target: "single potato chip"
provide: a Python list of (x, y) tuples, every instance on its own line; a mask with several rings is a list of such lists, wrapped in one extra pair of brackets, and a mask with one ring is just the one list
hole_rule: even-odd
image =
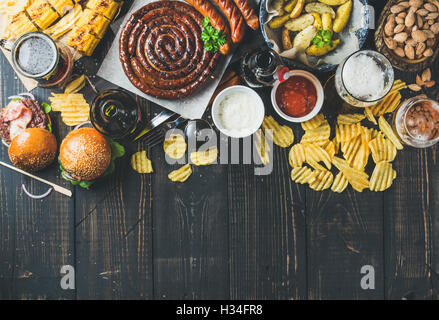
[(332, 167), (331, 163), (332, 159), (331, 158), (326, 151), (326, 150), (319, 146), (311, 144), (307, 144), (303, 146), (305, 150), (306, 158), (306, 163), (307, 161), (310, 165), (312, 160), (313, 164), (315, 162), (323, 162), (329, 171)]
[(169, 179), (174, 182), (184, 182), (191, 176), (192, 172), (192, 166), (191, 168), (190, 164), (186, 164), (177, 170), (170, 172), (168, 176)]
[(164, 146), (163, 144), (164, 151), (170, 158), (175, 159), (179, 159), (183, 157), (186, 151), (187, 147), (187, 145), (184, 138), (181, 134), (171, 134), (168, 138), (164, 140)]
[(342, 142), (341, 144), (341, 148), (343, 155), (347, 162), (350, 166), (353, 166), (354, 162), (354, 160), (357, 154), (362, 146), (362, 138), (363, 137), (359, 136), (351, 140), (350, 140), (346, 142)]
[(392, 164), (387, 162), (383, 161), (378, 163), (377, 163), (375, 168), (372, 174), (370, 182), (370, 190), (378, 192), (387, 190), (391, 187), (397, 175), (396, 171), (392, 168)]
[(403, 146), (400, 141), (398, 137), (397, 137), (389, 123), (385, 120), (383, 116), (381, 116), (378, 121), (379, 125), (379, 127), (384, 134), (395, 146), (397, 150), (402, 150), (403, 148)]
[(352, 186), (356, 191), (361, 192), (365, 189), (369, 187), (369, 176), (363, 171), (354, 168), (348, 165), (347, 161), (335, 156), (333, 159), (333, 163), (343, 174)]
[(376, 119), (373, 114), (372, 109), (370, 107), (366, 107), (364, 110), (365, 115), (367, 119), (371, 122), (376, 125), (378, 124)]
[(369, 146), (372, 154), (372, 157), (375, 163), (378, 163), (383, 161), (390, 162), (394, 161), (394, 158), (395, 160), (397, 154), (397, 150), (393, 143), (390, 140), (386, 139), (381, 135), (374, 139), (369, 142)]
[(337, 119), (337, 123), (340, 125), (356, 124), (356, 123), (360, 122), (367, 117), (363, 114), (355, 113), (353, 114), (342, 114), (338, 115)]
[(149, 173), (153, 173), (152, 162), (147, 157), (146, 151), (140, 151), (132, 155), (131, 160), (131, 165), (133, 169), (134, 170), (139, 173), (145, 174)]
[(274, 120), (273, 116), (269, 116), (264, 119), (262, 126), (264, 130), (265, 135), (269, 137), (274, 143), (280, 147), (285, 148), (291, 146), (294, 142), (294, 134), (291, 128), (287, 126), (282, 126)]
[(313, 118), (305, 122), (301, 123), (302, 128), (306, 131), (315, 129), (322, 125), (325, 120), (324, 114), (320, 113)]
[(357, 124), (341, 125), (337, 125), (336, 128), (336, 133), (337, 141), (342, 142), (346, 142), (355, 138), (359, 135), (361, 134), (361, 127), (360, 123), (355, 123)]
[(304, 184), (313, 183), (316, 179), (317, 171), (313, 172), (310, 168), (306, 167), (297, 167), (292, 170), (291, 175), (291, 179), (295, 182), (300, 184)]
[(190, 158), (191, 162), (197, 166), (209, 165), (215, 162), (218, 156), (218, 150), (216, 146), (215, 147), (211, 147), (208, 149), (204, 151), (200, 151), (191, 153)]
[(336, 147), (334, 142), (330, 140), (328, 140), (325, 145), (322, 146), (328, 154), (330, 156), (331, 162), (332, 160), (332, 159), (335, 155), (337, 152)]
[(62, 94), (58, 94), (52, 93), (52, 97), (48, 97), (51, 104), (52, 111), (61, 112), (61, 117), (64, 123), (69, 126), (74, 126), (89, 120), (90, 107), (82, 94), (76, 93)]
[(326, 170), (322, 171), (316, 171), (316, 176), (315, 180), (311, 183), (309, 183), (310, 188), (316, 191), (322, 191), (330, 188), (333, 182), (333, 176), (331, 172)]
[(315, 129), (306, 131), (304, 135), (302, 136), (301, 143), (308, 144), (317, 144), (321, 146), (322, 144), (326, 144), (327, 140), (329, 140), (331, 132), (331, 129), (329, 123), (325, 120), (324, 124)]
[(395, 111), (401, 102), (402, 97), (399, 91), (393, 91), (395, 92), (389, 94), (382, 100), (369, 108), (374, 116), (381, 116), (387, 113), (391, 113), (391, 112)]
[(343, 174), (342, 172), (339, 172), (336, 176), (333, 182), (331, 189), (334, 192), (338, 193), (342, 193), (348, 186), (349, 182)]
[(293, 168), (302, 167), (303, 163), (306, 161), (306, 157), (305, 150), (302, 144), (295, 144), (291, 149), (289, 153), (289, 163)]

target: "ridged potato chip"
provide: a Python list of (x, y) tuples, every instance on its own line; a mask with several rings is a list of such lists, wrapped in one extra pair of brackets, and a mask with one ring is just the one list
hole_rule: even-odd
[(393, 112), (397, 108), (400, 103), (402, 98), (401, 94), (397, 91), (393, 92), (388, 95), (382, 100), (370, 108), (371, 111), (374, 116), (381, 116), (387, 113), (389, 113)]
[(368, 144), (362, 143), (360, 148), (355, 156), (352, 161), (352, 167), (355, 169), (362, 170), (364, 171), (366, 166), (367, 166), (370, 154), (370, 150)]
[(337, 119), (337, 123), (340, 125), (355, 124), (362, 121), (362, 120), (366, 118), (367, 117), (363, 114), (356, 113), (352, 114), (342, 114), (338, 115)]
[(73, 93), (77, 93), (78, 92), (84, 88), (86, 83), (85, 84), (86, 78), (85, 80), (85, 75), (81, 75), (69, 83), (67, 85), (64, 91), (65, 94)]
[(397, 137), (389, 123), (385, 120), (383, 116), (381, 116), (378, 121), (379, 125), (379, 127), (384, 134), (395, 146), (397, 150), (402, 150), (403, 148), (403, 146), (400, 141), (398, 137)]
[(328, 140), (325, 145), (322, 146), (328, 154), (330, 156), (331, 162), (332, 160), (332, 159), (335, 155), (337, 152), (336, 147), (334, 142), (330, 140)]
[(322, 191), (330, 188), (333, 182), (333, 176), (331, 172), (326, 170), (322, 171), (316, 171), (316, 176), (315, 180), (311, 183), (309, 183), (310, 188), (316, 191)]
[(348, 165), (346, 161), (338, 157), (333, 157), (333, 163), (343, 174), (352, 186), (356, 191), (361, 192), (365, 189), (369, 187), (369, 176), (363, 171), (354, 168)]
[(331, 170), (332, 165), (331, 164), (331, 158), (325, 150), (319, 146), (311, 144), (307, 144), (303, 146), (305, 150), (306, 160), (310, 165), (312, 160), (313, 164), (315, 162), (323, 162), (329, 171), (330, 170)]
[(391, 162), (395, 159), (397, 154), (397, 150), (393, 143), (390, 140), (386, 139), (381, 135), (374, 139), (369, 142), (369, 146), (372, 154), (372, 157), (375, 163), (378, 163), (382, 161)]
[(325, 118), (323, 114), (321, 113), (319, 114), (313, 118), (305, 122), (301, 123), (302, 128), (306, 131), (315, 129), (322, 125), (325, 120)]
[(317, 172), (310, 169), (311, 168), (305, 167), (296, 167), (298, 168), (294, 168), (291, 172), (291, 179), (295, 182), (301, 184), (305, 184), (314, 182), (316, 179)]
[(152, 163), (147, 157), (146, 151), (140, 151), (132, 155), (131, 160), (131, 165), (132, 167), (136, 172), (144, 174), (153, 172)]
[(295, 144), (291, 149), (289, 153), (289, 162), (290, 166), (294, 168), (298, 167), (302, 167), (303, 163), (306, 161), (306, 157), (305, 150), (302, 144)]
[(316, 161), (312, 159), (308, 159), (307, 161), (307, 165), (308, 163), (314, 170), (319, 171), (326, 171), (328, 170)]
[(62, 120), (66, 125), (70, 126), (74, 126), (89, 120), (90, 107), (83, 95), (78, 93), (64, 94), (58, 94), (52, 93), (52, 97), (48, 97), (51, 104), (52, 111), (61, 112), (61, 116)]
[(294, 134), (291, 128), (287, 126), (282, 126), (274, 120), (273, 116), (266, 116), (262, 124), (262, 127), (265, 131), (265, 135), (269, 137), (274, 143), (280, 147), (285, 148), (291, 146), (294, 142)]
[(362, 145), (362, 140), (361, 136), (359, 136), (354, 139), (346, 142), (342, 142), (341, 144), (341, 148), (343, 155), (345, 159), (349, 165), (353, 166), (354, 160)]
[(269, 163), (270, 159), (269, 155), (270, 151), (270, 147), (266, 141), (265, 135), (261, 129), (259, 129), (256, 133), (256, 141), (254, 141), (256, 150), (260, 158), (263, 165), (267, 165)]
[(171, 181), (176, 182), (184, 182), (190, 177), (192, 173), (192, 169), (190, 165), (191, 164), (187, 164), (176, 170), (175, 170), (169, 173), (168, 177)]
[(164, 140), (164, 144), (163, 145), (164, 151), (170, 158), (175, 159), (179, 159), (183, 157), (186, 151), (187, 147), (187, 145), (184, 138), (181, 134), (171, 134), (169, 137)]
[(331, 187), (331, 191), (338, 193), (342, 193), (348, 186), (349, 182), (343, 174), (342, 172), (339, 172), (336, 176)]
[(366, 107), (364, 110), (364, 113), (367, 119), (374, 124), (377, 125), (377, 121), (373, 114), (373, 113), (370, 107)]
[(322, 125), (315, 129), (306, 131), (304, 135), (302, 136), (301, 143), (308, 144), (316, 144), (320, 145), (325, 144), (328, 139), (330, 138), (331, 130), (329, 123), (325, 120)]
[(355, 138), (359, 135), (361, 134), (361, 127), (360, 123), (355, 123), (357, 124), (341, 125), (337, 125), (336, 128), (336, 135), (337, 141), (342, 142), (346, 142)]
[(372, 175), (370, 182), (370, 190), (378, 192), (380, 191), (384, 191), (391, 187), (395, 178), (396, 178), (397, 174), (390, 163), (383, 161), (378, 163), (377, 163)]
[(215, 147), (211, 147), (208, 149), (204, 151), (200, 151), (191, 153), (190, 158), (191, 162), (197, 166), (209, 165), (214, 163), (216, 160), (218, 156), (218, 150), (216, 146)]

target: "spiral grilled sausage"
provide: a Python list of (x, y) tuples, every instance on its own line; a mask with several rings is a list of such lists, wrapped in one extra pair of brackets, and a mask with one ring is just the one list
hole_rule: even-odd
[(204, 50), (204, 44), (201, 38), (203, 16), (192, 7), (180, 1), (158, 1), (149, 4), (136, 11), (128, 20), (121, 32), (119, 43), (120, 59), (123, 68), (128, 78), (135, 87), (147, 94), (157, 98), (170, 99), (176, 99), (185, 97), (192, 93), (207, 81), (212, 75), (220, 57), (219, 53), (212, 53)]

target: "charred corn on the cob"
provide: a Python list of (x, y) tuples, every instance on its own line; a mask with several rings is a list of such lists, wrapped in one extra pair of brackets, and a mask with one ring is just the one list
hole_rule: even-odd
[(89, 9), (85, 9), (79, 20), (77, 25), (85, 28), (91, 33), (97, 37), (97, 38), (102, 39), (111, 21), (99, 14)]
[(26, 9), (33, 23), (35, 23), (40, 29), (44, 30), (50, 26), (54, 22), (59, 18), (58, 14), (50, 7), (49, 3), (44, 0), (36, 0), (31, 6)]
[(116, 14), (119, 8), (120, 3), (113, 0), (89, 0), (86, 6), (93, 11), (94, 11), (106, 17), (107, 19), (112, 20)]
[(74, 2), (73, 4), (72, 0), (47, 0), (51, 6), (55, 9), (58, 14), (62, 17), (69, 11), (74, 7)]
[(18, 38), (20, 36), (25, 33), (33, 31), (37, 31), (37, 29), (33, 23), (31, 21), (26, 15), (24, 12), (20, 12), (14, 16), (11, 21), (7, 28), (7, 30), (14, 39)]
[(77, 27), (69, 33), (66, 44), (71, 47), (76, 49), (85, 55), (90, 56), (98, 45), (100, 40), (90, 33), (87, 27), (81, 26), (83, 27)]

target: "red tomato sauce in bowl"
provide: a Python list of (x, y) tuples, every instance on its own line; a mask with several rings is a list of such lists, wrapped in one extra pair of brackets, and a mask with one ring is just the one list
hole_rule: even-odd
[(317, 91), (313, 83), (305, 77), (299, 76), (292, 76), (284, 82), (279, 85), (276, 92), (276, 100), (277, 104), (282, 111), (283, 112), (290, 117), (299, 118), (306, 116), (313, 110), (316, 105), (317, 99)]

